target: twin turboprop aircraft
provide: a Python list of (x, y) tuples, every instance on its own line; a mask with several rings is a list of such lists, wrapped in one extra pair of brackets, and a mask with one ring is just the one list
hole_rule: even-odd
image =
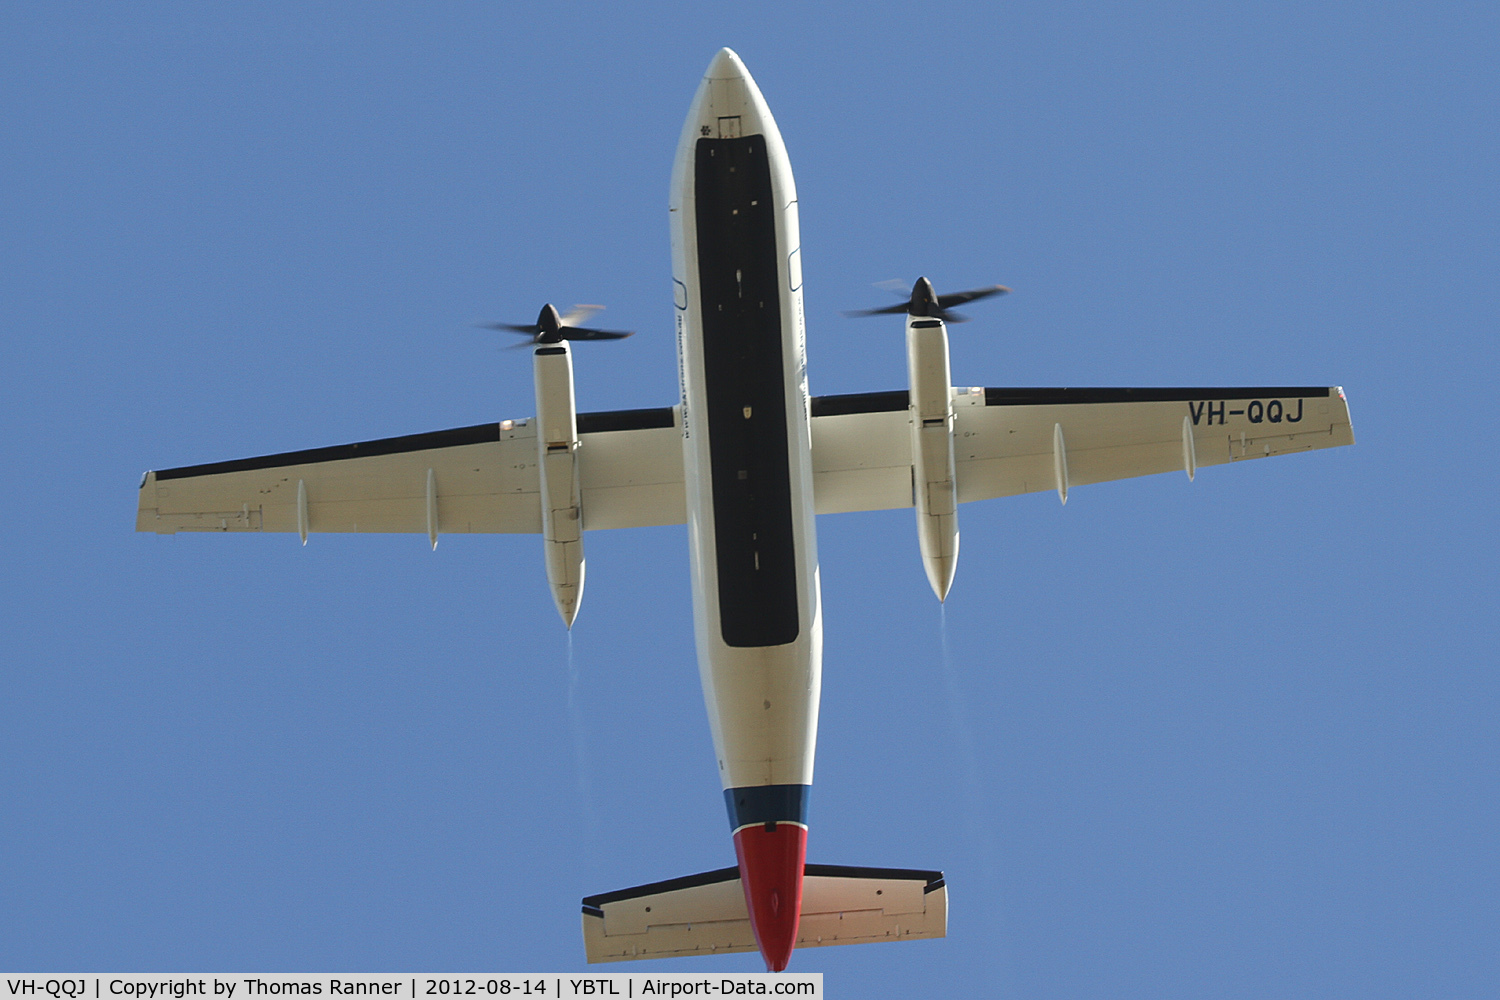
[(940, 601), (951, 587), (958, 553), (958, 504), (1055, 488), (1063, 502), (1073, 486), (1223, 463), (1354, 443), (1347, 405), (1340, 388), (969, 388), (951, 386), (946, 324), (951, 306), (1004, 289), (941, 296), (922, 278), (906, 304), (875, 312), (905, 312), (908, 390), (810, 398), (807, 387), (797, 195), (783, 142), (765, 101), (737, 55), (725, 48), (714, 57), (691, 105), (673, 167), (669, 212), (680, 397), (675, 407), (578, 414), (569, 341), (624, 336), (579, 326), (584, 316), (545, 308), (535, 325), (510, 328), (532, 335), (537, 416), (445, 431), (147, 473), (140, 488), (137, 531), (255, 531), (312, 532), (425, 532), (435, 547), (440, 532), (540, 532), (551, 593), (566, 624), (576, 617), (584, 582), (583, 530), (687, 523), (698, 663), (738, 865), (583, 899), (586, 958), (598, 962), (759, 950), (769, 970), (784, 970), (794, 948), (939, 937), (946, 933), (947, 895), (941, 871), (809, 865), (805, 860), (821, 669), (822, 626), (816, 542), (816, 514), (914, 507), (923, 565)]

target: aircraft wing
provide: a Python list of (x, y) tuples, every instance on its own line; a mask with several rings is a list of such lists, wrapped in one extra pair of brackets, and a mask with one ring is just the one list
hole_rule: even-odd
[[(954, 400), (954, 439), (957, 498), (961, 503), (1057, 488), (1060, 451), (1068, 485), (1075, 486), (1354, 443), (1347, 401), (1339, 387), (1239, 387), (1227, 388), (958, 388)], [(911, 450), (906, 391), (819, 397), (813, 400), (813, 457), (817, 513), (912, 507)]]
[[(171, 534), (180, 531), (381, 532), (540, 532), (541, 526), (535, 421), (515, 420), (442, 431), (146, 473), (139, 493), (137, 530)], [(581, 485), (587, 528), (631, 527), (678, 523), (685, 521), (680, 423), (675, 407), (579, 414)], [(429, 507), (436, 521), (429, 527)]]
[[(427, 532), (429, 478), (438, 533), (533, 533), (541, 531), (535, 422), (515, 420), (450, 430), (146, 473), (139, 495), (137, 531), (188, 531), (381, 532)], [(958, 389), (954, 399), (957, 497), (963, 503), (1055, 488), (1059, 437), (1071, 486), (1354, 443), (1347, 402), (1338, 387), (1148, 388)], [(677, 524), (685, 520), (680, 415), (675, 407), (578, 414), (583, 507), (587, 529)], [(904, 391), (816, 397), (811, 402), (815, 504), (819, 514), (913, 506), (908, 394)]]

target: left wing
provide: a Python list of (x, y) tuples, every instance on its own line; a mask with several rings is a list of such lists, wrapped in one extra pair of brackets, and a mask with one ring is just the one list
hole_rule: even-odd
[[(146, 473), (139, 492), (137, 530), (164, 533), (191, 531), (533, 533), (541, 531), (535, 421), (509, 420), (498, 423)], [(578, 414), (581, 488), (587, 528), (631, 527), (678, 523), (685, 521), (680, 421), (675, 407)]]

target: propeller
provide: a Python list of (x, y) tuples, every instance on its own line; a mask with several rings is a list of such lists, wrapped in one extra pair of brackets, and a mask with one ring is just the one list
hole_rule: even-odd
[(517, 348), (529, 347), (533, 344), (555, 344), (565, 340), (583, 341), (616, 340), (631, 336), (634, 331), (614, 331), (583, 327), (579, 325), (604, 307), (597, 305), (576, 305), (569, 313), (560, 315), (552, 303), (543, 306), (535, 324), (525, 325), (497, 323), (493, 324), (480, 324), (481, 328), (526, 335), (531, 338), (531, 344), (517, 344)]
[(905, 313), (914, 317), (936, 318), (949, 323), (961, 323), (967, 321), (968, 316), (948, 311), (954, 306), (1010, 292), (1009, 288), (999, 285), (938, 296), (929, 280), (921, 276), (913, 286), (908, 301), (882, 308), (846, 312), (845, 316), (856, 317), (876, 315)]

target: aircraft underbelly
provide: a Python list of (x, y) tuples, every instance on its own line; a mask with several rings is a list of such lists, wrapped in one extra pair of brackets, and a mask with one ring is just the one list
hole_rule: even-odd
[[(694, 614), (700, 673), (731, 825), (738, 825), (735, 789), (775, 787), (744, 802), (744, 821), (784, 820), (805, 823), (806, 789), (812, 778), (821, 661), (821, 618), (817, 571), (800, 279), (792, 281), (798, 240), (795, 193), (784, 149), (768, 115), (761, 122), (720, 93), (718, 106), (690, 114), (673, 177), (672, 220)], [(736, 126), (720, 128), (718, 111), (738, 110)]]

